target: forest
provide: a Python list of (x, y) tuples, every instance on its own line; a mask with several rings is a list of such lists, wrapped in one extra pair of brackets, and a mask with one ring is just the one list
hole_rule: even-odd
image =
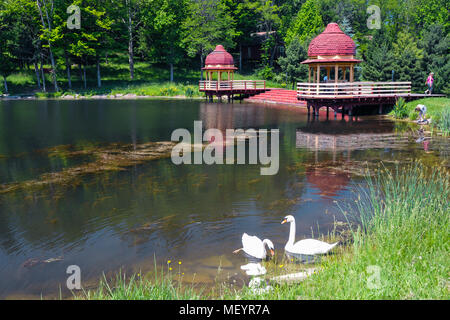
[[(356, 70), (356, 81), (412, 81), (413, 91), (424, 92), (427, 74), (434, 71), (435, 85), (434, 92), (449, 94), (450, 90), (448, 82), (450, 70), (449, 47), (449, 2), (445, 0), (380, 0), (376, 1), (358, 0), (168, 0), (3, 0), (0, 4), (0, 73), (3, 79), (2, 92), (7, 94), (9, 81), (16, 74), (28, 74), (33, 76), (32, 89), (43, 91), (60, 91), (75, 88), (101, 87), (105, 70), (113, 64), (126, 65), (127, 84), (137, 80), (137, 66), (144, 65), (144, 69), (167, 70), (167, 77), (164, 81), (179, 81), (185, 73), (194, 72), (195, 78), (200, 79), (205, 57), (220, 43), (233, 55), (239, 74), (272, 81), (283, 86), (290, 86), (297, 81), (307, 81), (307, 67), (299, 63), (307, 58), (307, 51), (310, 40), (322, 32), (328, 23), (336, 22), (347, 35), (351, 36), (357, 46), (357, 58), (364, 60)], [(150, 73), (145, 80), (152, 81)], [(257, 51), (256, 59), (252, 51)], [(114, 73), (108, 77), (114, 79)]]

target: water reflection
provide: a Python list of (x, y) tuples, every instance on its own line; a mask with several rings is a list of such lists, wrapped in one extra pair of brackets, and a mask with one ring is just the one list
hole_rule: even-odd
[[(174, 128), (192, 128), (194, 120), (203, 120), (204, 128), (232, 129), (237, 128), (280, 128), (280, 170), (276, 176), (260, 176), (259, 165), (227, 165), (219, 166), (197, 165), (174, 166), (169, 159), (160, 159), (131, 166), (119, 171), (110, 171), (84, 176), (67, 188), (62, 189), (53, 184), (39, 190), (23, 190), (0, 195), (0, 298), (21, 294), (40, 296), (58, 296), (60, 284), (64, 295), (71, 295), (64, 288), (67, 266), (73, 264), (81, 266), (84, 287), (95, 286), (104, 271), (109, 276), (121, 269), (128, 272), (153, 270), (154, 264), (166, 266), (167, 260), (182, 261), (180, 268), (185, 274), (185, 281), (213, 285), (217, 277), (242, 283), (246, 276), (241, 270), (242, 258), (231, 253), (233, 249), (239, 247), (242, 233), (262, 234), (273, 241), (277, 250), (282, 250), (287, 240), (286, 230), (278, 222), (289, 213), (296, 217), (298, 237), (311, 236), (312, 229), (325, 233), (333, 227), (333, 220), (344, 220), (332, 200), (344, 201), (353, 197), (350, 186), (364, 181), (356, 169), (383, 161), (422, 159), (431, 163), (446, 160), (441, 154), (448, 151), (448, 141), (433, 139), (428, 148), (435, 153), (425, 154), (422, 146), (414, 142), (418, 137), (404, 139), (391, 122), (363, 117), (351, 123), (346, 121), (310, 122), (304, 110), (288, 107), (265, 106), (254, 104), (218, 104), (193, 101), (0, 101), (0, 180), (1, 184), (38, 178), (42, 173), (56, 172), (92, 161), (89, 157), (69, 157), (63, 152), (50, 152), (66, 145), (79, 149), (120, 142), (134, 146), (151, 141), (168, 141)], [(327, 143), (305, 142), (319, 140), (326, 135), (329, 140), (344, 133), (360, 141), (361, 134), (372, 135), (369, 145), (354, 148), (347, 143), (330, 149)], [(37, 264), (29, 268), (27, 261), (42, 261), (59, 257), (63, 260)], [(375, 147), (379, 139), (385, 139), (381, 148)], [(218, 266), (224, 271), (218, 277)], [(298, 133), (303, 135), (299, 144)]]

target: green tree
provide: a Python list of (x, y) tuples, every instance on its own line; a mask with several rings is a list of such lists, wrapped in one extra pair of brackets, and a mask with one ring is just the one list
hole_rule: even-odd
[(450, 86), (449, 82), (450, 76), (450, 54), (449, 50), (450, 46), (450, 38), (449, 34), (445, 32), (445, 27), (441, 24), (434, 24), (427, 27), (423, 32), (422, 39), (419, 43), (420, 48), (423, 49), (424, 55), (422, 68), (427, 75), (430, 72), (434, 72), (434, 87), (433, 91), (437, 93), (442, 92), (447, 94), (450, 93)]
[(285, 39), (284, 39), (287, 46), (289, 46), (289, 44), (296, 36), (302, 42), (314, 35), (318, 34), (319, 32), (323, 31), (324, 26), (317, 2), (319, 0), (307, 0), (302, 6), (295, 19), (287, 31)]
[(181, 47), (183, 33), (182, 31), (183, 19), (186, 15), (187, 6), (186, 1), (178, 0), (144, 0), (145, 8), (145, 14), (142, 18), (143, 26), (140, 30), (140, 51), (152, 56), (156, 61), (164, 63), (168, 65), (170, 69), (170, 82), (173, 82), (174, 74), (174, 65), (180, 61), (184, 53), (182, 45)]
[(393, 59), (393, 54), (386, 43), (382, 43), (380, 44), (370, 45), (366, 55), (365, 61), (362, 64), (362, 75), (363, 80), (370, 81), (381, 81), (379, 82), (391, 81), (392, 77)]
[(397, 41), (393, 45), (393, 49), (394, 61), (393, 65), (396, 75), (395, 80), (400, 81), (411, 81), (413, 90), (422, 90), (424, 83), (425, 72), (422, 68), (423, 50), (419, 49), (415, 40), (411, 34), (406, 32), (399, 32)]
[(286, 74), (287, 81), (292, 83), (294, 90), (296, 82), (307, 77), (308, 72), (308, 68), (306, 65), (302, 65), (301, 62), (307, 59), (307, 44), (300, 41), (296, 36), (290, 43), (286, 49), (286, 56), (278, 58), (278, 62), (281, 67), (282, 71)]
[(59, 91), (59, 88), (57, 78), (57, 67), (56, 62), (53, 51), (53, 44), (60, 40), (62, 37), (61, 31), (62, 27), (60, 24), (55, 26), (55, 18), (59, 18), (55, 14), (55, 4), (54, 0), (36, 0), (37, 5), (41, 21), (42, 29), (41, 40), (47, 41), (47, 45), (44, 46), (48, 48), (50, 60), (52, 68), (52, 75), (53, 83), (55, 91)]
[[(182, 43), (187, 52), (190, 57), (200, 56), (200, 68), (203, 68), (203, 61), (206, 55), (214, 49), (217, 44), (221, 44), (228, 49), (235, 47), (234, 39), (236, 35), (235, 22), (233, 18), (226, 10), (226, 6), (222, 0), (190, 0), (188, 7), (188, 14), (182, 25), (184, 33)], [(203, 75), (201, 72), (201, 80), (203, 80)]]
[(250, 35), (257, 30), (258, 20), (258, 13), (256, 9), (260, 6), (260, 2), (251, 0), (224, 0), (227, 10), (232, 17), (236, 24), (235, 27), (236, 32), (235, 36), (235, 40), (239, 47), (239, 71), (242, 72), (242, 47), (250, 44), (254, 42), (254, 38)]
[(113, 21), (107, 13), (108, 7), (107, 3), (100, 2), (93, 0), (77, 0), (73, 3), (80, 7), (82, 20), (80, 30), (74, 29), (70, 34), (71, 41), (68, 50), (71, 55), (78, 59), (80, 66), (83, 65), (83, 74), (84, 87), (87, 88), (86, 69), (87, 64), (95, 63), (97, 71), (97, 86), (101, 88), (100, 58), (108, 51), (112, 43), (110, 32)]

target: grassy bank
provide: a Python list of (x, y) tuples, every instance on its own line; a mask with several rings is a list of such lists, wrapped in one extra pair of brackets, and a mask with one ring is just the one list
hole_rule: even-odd
[[(102, 84), (100, 89), (97, 84), (96, 71), (95, 67), (88, 67), (86, 71), (87, 86), (84, 89), (84, 83), (80, 73), (76, 67), (72, 69), (71, 75), (72, 89), (69, 88), (65, 70), (59, 70), (58, 75), (58, 82), (61, 88), (60, 92), (54, 92), (52, 81), (50, 74), (45, 75), (47, 92), (43, 92), (38, 87), (34, 70), (24, 70), (10, 75), (7, 78), (9, 94), (14, 95), (27, 95), (34, 94), (40, 98), (58, 98), (65, 95), (76, 95), (88, 97), (96, 95), (133, 94), (141, 96), (182, 96), (189, 97), (204, 96), (198, 92), (198, 82), (200, 78), (200, 70), (194, 70), (186, 68), (176, 68), (174, 75), (174, 82), (169, 82), (170, 77), (168, 68), (143, 62), (135, 63), (135, 75), (132, 81), (129, 77), (129, 67), (127, 63), (119, 62), (124, 59), (113, 59), (108, 63), (101, 63)], [(253, 80), (262, 79), (255, 74), (243, 74), (235, 73), (234, 80), (241, 80), (246, 79)], [(286, 84), (268, 80), (265, 85), (268, 87), (282, 87)], [(0, 85), (0, 95), (4, 90), (3, 85)]]
[(450, 98), (439, 97), (441, 98), (426, 98), (418, 100), (408, 102), (403, 105), (396, 105), (390, 113), (390, 115), (396, 118), (401, 119), (407, 119), (413, 121), (418, 119), (418, 112), (414, 110), (418, 104), (424, 104), (427, 108), (426, 118), (431, 119), (433, 128), (440, 130), (445, 135), (450, 135)]
[[(257, 294), (247, 287), (237, 290), (223, 284), (216, 298), (223, 299), (410, 299), (449, 299), (450, 244), (449, 233), (450, 210), (448, 204), (450, 193), (450, 185), (446, 169), (429, 169), (419, 164), (391, 171), (381, 168), (375, 178), (368, 178), (369, 189), (358, 189), (358, 201), (350, 208), (342, 208), (349, 220), (358, 221), (358, 228), (353, 228), (350, 244), (338, 248), (337, 254), (327, 256), (316, 267), (318, 271), (303, 282), (294, 284), (273, 284), (273, 290), (262, 294)], [(146, 299), (185, 298), (200, 299), (208, 296), (196, 294), (193, 290), (174, 286), (172, 282), (142, 281), (119, 279), (119, 285), (112, 289), (103, 281), (98, 292), (85, 295), (87, 299), (141, 298)], [(268, 277), (273, 275), (273, 270), (281, 270), (284, 266), (278, 261), (267, 262)], [(290, 264), (289, 270), (293, 271), (301, 265)]]

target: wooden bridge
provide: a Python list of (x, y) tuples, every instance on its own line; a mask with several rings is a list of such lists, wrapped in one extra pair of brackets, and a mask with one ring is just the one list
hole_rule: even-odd
[(237, 94), (244, 95), (253, 95), (267, 91), (266, 84), (265, 80), (239, 80), (217, 81), (212, 81), (208, 80), (206, 81), (199, 81), (199, 91), (204, 92), (209, 99), (212, 100), (213, 96), (217, 96), (220, 100), (223, 96), (227, 96), (229, 100), (233, 98), (233, 96)]
[(411, 82), (341, 82), (337, 83), (297, 83), (297, 100), (306, 102), (309, 114), (311, 107), (314, 115), (318, 116), (320, 107), (332, 108), (336, 113), (340, 108), (343, 115), (346, 110), (351, 117), (354, 106), (374, 105), (378, 105), (380, 115), (383, 110), (383, 105), (393, 105), (401, 97), (408, 101), (419, 99), (432, 96), (436, 97), (445, 95), (437, 95), (417, 94), (411, 93)]

